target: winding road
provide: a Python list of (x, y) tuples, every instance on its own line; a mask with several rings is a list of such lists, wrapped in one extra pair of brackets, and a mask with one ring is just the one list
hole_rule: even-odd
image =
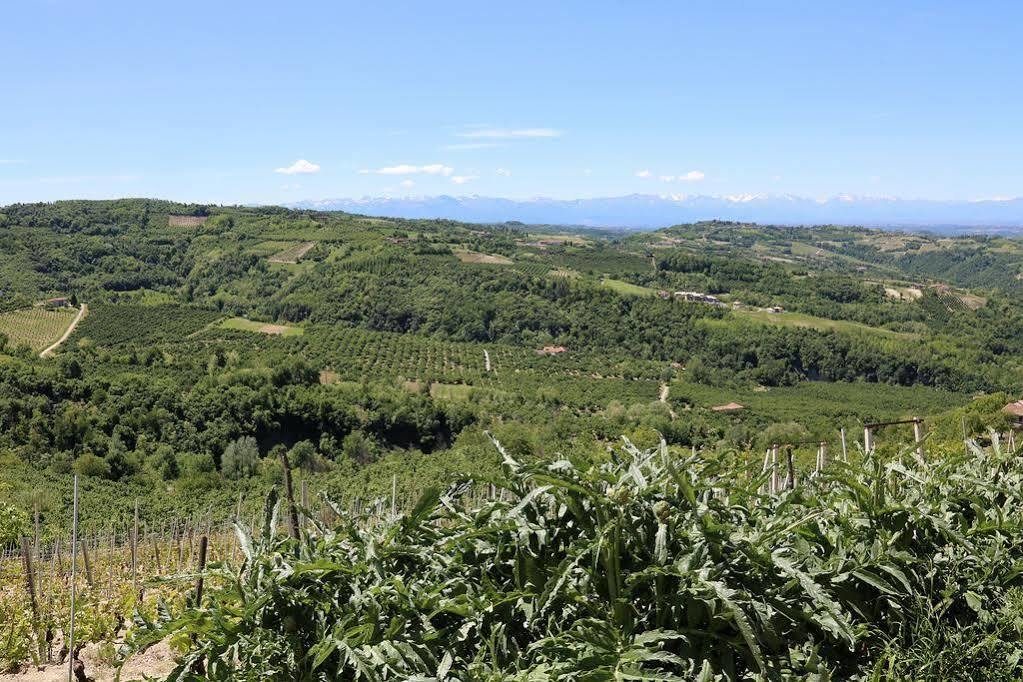
[(42, 351), (39, 356), (41, 358), (47, 357), (65, 341), (69, 338), (83, 317), (87, 314), (88, 310), (87, 305), (83, 303), (78, 313), (64, 333), (57, 341)]

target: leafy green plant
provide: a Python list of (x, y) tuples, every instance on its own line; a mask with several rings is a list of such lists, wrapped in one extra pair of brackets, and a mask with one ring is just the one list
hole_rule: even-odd
[[(883, 670), (906, 671), (912, 657), (928, 650), (922, 634), (929, 625), (960, 635), (935, 641), (970, 644), (962, 660), (1012, 678), (1020, 673), (1017, 622), (1011, 615), (1023, 566), (1019, 537), (1023, 465), (997, 451), (924, 462), (910, 452), (887, 461), (871, 455), (858, 465), (841, 465), (775, 498), (759, 495), (764, 476), (743, 466), (736, 456), (679, 455), (663, 446), (643, 452), (627, 443), (602, 465), (581, 465), (568, 461), (522, 464), (504, 452), (504, 476), (491, 482), (501, 493), (473, 505), (468, 481), (441, 493), (428, 490), (411, 511), (396, 518), (351, 514), (336, 506), (337, 524), (315, 523), (298, 540), (277, 534), (278, 500), (272, 494), (261, 533), (237, 529), (245, 557), (240, 566), (213, 565), (208, 599), (185, 608), (161, 608), (157, 617), (137, 616), (133, 646), (137, 651), (167, 637), (189, 644), (172, 679), (189, 679), (202, 665), (211, 680), (272, 675), (297, 679), (722, 679), (784, 678), (847, 679)], [(955, 666), (916, 668), (921, 679), (939, 679)]]

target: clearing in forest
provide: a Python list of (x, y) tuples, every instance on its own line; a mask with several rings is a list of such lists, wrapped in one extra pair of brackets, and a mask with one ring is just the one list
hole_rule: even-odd
[[(794, 312), (771, 312), (764, 310), (733, 310), (732, 314), (741, 319), (781, 326), (803, 327), (826, 331), (830, 330), (844, 332), (861, 332), (894, 338), (918, 338), (916, 334), (894, 331), (847, 320), (835, 320)], [(712, 324), (717, 321), (706, 320)]]
[(208, 220), (208, 216), (168, 215), (168, 227), (192, 227), (201, 225)]
[(272, 263), (296, 264), (315, 246), (316, 242), (302, 242), (281, 251), (275, 254), (267, 260)]
[(225, 328), (256, 332), (270, 335), (283, 336), (291, 336), (302, 335), (305, 330), (301, 327), (289, 325), (274, 324), (250, 320), (238, 317), (225, 319), (219, 326)]
[(604, 278), (601, 282), (602, 286), (610, 289), (620, 294), (630, 296), (653, 296), (657, 294), (656, 290), (624, 281), (610, 278)]
[(37, 353), (48, 347), (61, 338), (78, 314), (80, 310), (73, 308), (52, 309), (39, 306), (35, 306), (0, 314), (0, 332), (8, 338), (9, 345), (13, 346), (26, 345)]
[(455, 254), (462, 263), (468, 263), (502, 265), (509, 265), (514, 264), (512, 260), (503, 256), (486, 254), (468, 251), (456, 251)]

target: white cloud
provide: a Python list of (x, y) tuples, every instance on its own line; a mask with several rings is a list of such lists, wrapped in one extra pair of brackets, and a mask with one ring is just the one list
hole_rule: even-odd
[(469, 150), (493, 148), (508, 146), (502, 143), (490, 142), (482, 142), (480, 143), (465, 143), (451, 144), (443, 146), (443, 149), (450, 150)]
[(638, 177), (643, 178), (649, 178), (652, 174), (650, 173), (652, 172), (647, 169), (643, 169), (643, 170), (638, 171), (634, 174)]
[(26, 163), (20, 159), (0, 159), (0, 165), (13, 165)]
[(457, 133), (457, 137), (472, 138), (494, 138), (499, 139), (522, 138), (549, 138), (558, 137), (562, 135), (561, 131), (549, 128), (531, 128), (527, 129), (485, 129), (473, 130)]
[(684, 174), (678, 175), (662, 175), (658, 176), (659, 180), (663, 182), (676, 182), (674, 181), (691, 182), (700, 181), (706, 178), (703, 172), (694, 170)]
[(499, 175), (504, 177), (508, 177), (512, 175), (511, 171), (508, 170), (503, 168), (497, 168), (495, 172)]
[(659, 180), (663, 182), (672, 182), (675, 180), (675, 176), (671, 175), (661, 175), (660, 177), (659, 175)]
[(404, 180), (399, 183), (401, 187), (406, 187), (406, 188), (415, 186), (415, 182), (411, 180), (407, 179), (405, 180)]
[(320, 166), (303, 159), (299, 159), (289, 166), (275, 169), (275, 173), (288, 175), (303, 174), (310, 174), (320, 172)]
[(468, 183), (478, 178), (478, 176), (454, 176), (450, 178), (452, 182), (459, 185)]
[(363, 169), (358, 172), (362, 174), (399, 175), (411, 175), (418, 174), (450, 176), (455, 170), (451, 167), (441, 164), (431, 164), (420, 166), (405, 164), (401, 164), (396, 166), (385, 167), (378, 169)]

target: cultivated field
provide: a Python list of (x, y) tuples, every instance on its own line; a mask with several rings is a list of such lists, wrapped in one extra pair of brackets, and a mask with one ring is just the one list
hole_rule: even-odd
[(74, 319), (78, 311), (70, 308), (53, 310), (40, 307), (33, 307), (0, 314), (0, 333), (6, 335), (11, 346), (26, 345), (34, 351), (39, 352), (58, 340)]
[(280, 251), (269, 258), (269, 262), (274, 263), (296, 264), (315, 246), (316, 242), (303, 242), (291, 246), (285, 249)]
[(193, 227), (201, 225), (208, 220), (208, 216), (168, 215), (168, 227)]
[(303, 334), (304, 330), (300, 327), (267, 323), (235, 317), (224, 320), (219, 326), (229, 329), (233, 329), (256, 332), (270, 335), (281, 336), (293, 336)]
[(456, 251), (455, 255), (464, 263), (503, 265), (510, 265), (514, 262), (508, 258), (503, 256), (486, 254), (468, 251)]

